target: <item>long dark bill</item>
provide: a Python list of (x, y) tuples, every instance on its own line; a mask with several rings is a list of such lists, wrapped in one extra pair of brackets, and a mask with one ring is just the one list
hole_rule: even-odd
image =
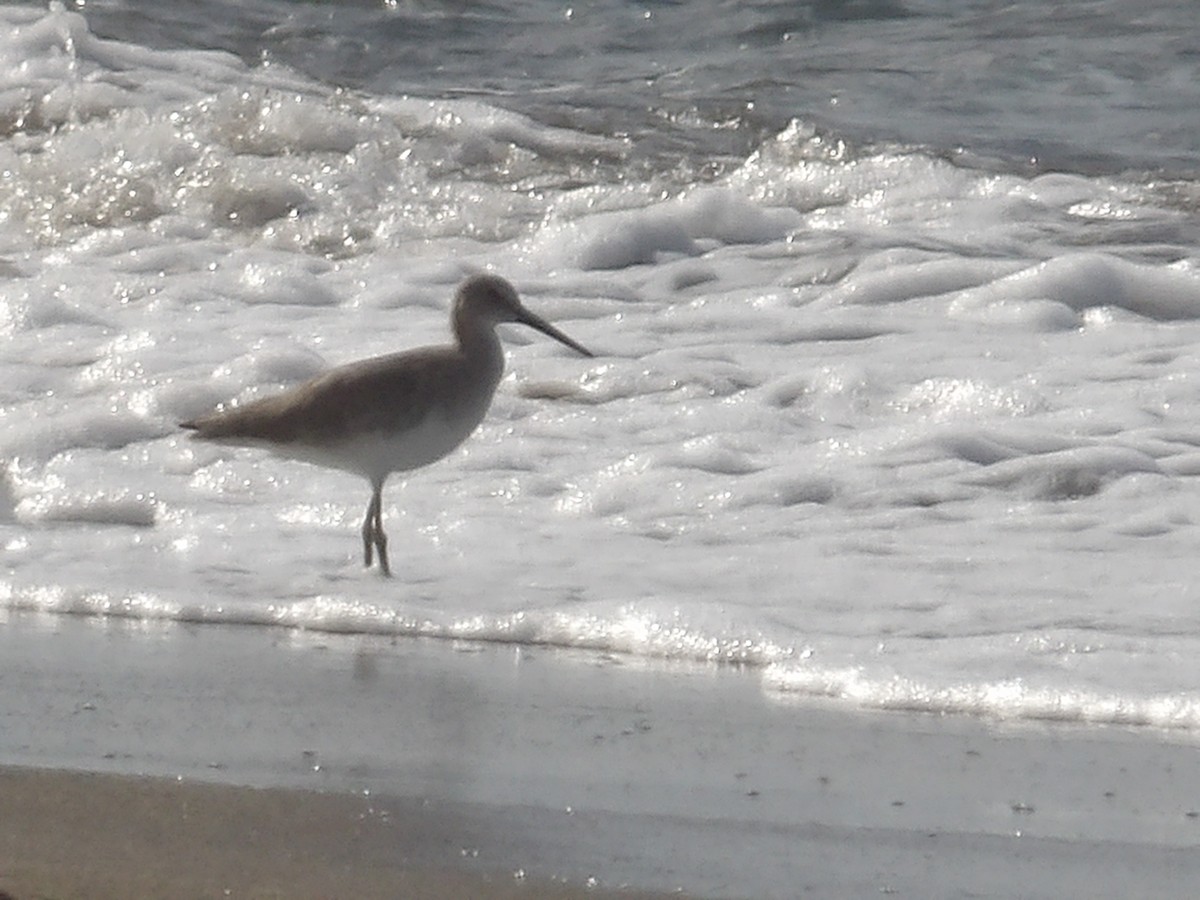
[(586, 357), (594, 357), (595, 354), (540, 317), (526, 309), (523, 308), (520, 322), (536, 329), (560, 342)]

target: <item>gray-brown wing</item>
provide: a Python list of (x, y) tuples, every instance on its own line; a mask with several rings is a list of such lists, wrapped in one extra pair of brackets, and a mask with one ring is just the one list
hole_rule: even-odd
[(439, 384), (455, 372), (456, 349), (449, 347), (429, 347), (356, 362), (332, 370), (283, 393), (185, 422), (180, 426), (195, 430), (200, 438), (215, 440), (326, 445), (350, 434), (399, 429), (421, 420), (439, 394)]

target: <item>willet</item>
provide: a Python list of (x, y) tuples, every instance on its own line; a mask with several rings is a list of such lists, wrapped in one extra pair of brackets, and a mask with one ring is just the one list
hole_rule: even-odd
[(486, 413), (503, 372), (504, 356), (494, 326), (508, 322), (528, 325), (590, 358), (590, 351), (523, 306), (513, 286), (495, 275), (475, 275), (462, 282), (457, 291), (450, 316), (456, 344), (419, 348), (351, 363), (331, 370), (280, 394), (181, 423), (199, 438), (232, 445), (261, 447), (284, 457), (359, 474), (370, 482), (372, 493), (362, 530), (365, 565), (369, 567), (376, 552), (383, 575), (391, 575), (382, 520), (382, 489), (389, 474), (425, 466), (449, 454), (474, 431)]

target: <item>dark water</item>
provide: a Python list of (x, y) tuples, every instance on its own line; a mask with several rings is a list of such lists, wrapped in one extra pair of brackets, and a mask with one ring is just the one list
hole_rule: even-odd
[(159, 47), (223, 48), (252, 63), (282, 63), (323, 81), (370, 93), (428, 96), (477, 96), (551, 124), (634, 139), (630, 164), (664, 170), (680, 165), (689, 179), (739, 159), (795, 118), (855, 142), (902, 142), (968, 161), (1032, 171), (1065, 170), (1091, 174), (1132, 170), (1187, 177), (1200, 169), (1200, 18), (1190, 3), (1111, 0), (1069, 3), (914, 0), (628, 3), (614, 0), (576, 5), (545, 1), (403, 3), (196, 0), (111, 0), (85, 6), (90, 26), (96, 34)]

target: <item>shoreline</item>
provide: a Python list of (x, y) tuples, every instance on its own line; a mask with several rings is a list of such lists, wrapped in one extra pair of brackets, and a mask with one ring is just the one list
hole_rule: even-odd
[[(827, 704), (786, 702), (762, 689), (760, 673), (711, 665), (663, 663), (580, 651), (12, 613), (0, 628), (0, 821), (0, 886), (16, 899), (104, 895), (51, 880), (47, 862), (96, 849), (87, 884), (114, 884), (112, 896), (223, 895), (209, 882), (132, 882), (211, 851), (196, 875), (211, 879), (259, 867), (263, 879), (240, 896), (302, 896), (308, 884), (322, 896), (531, 896), (681, 895), (694, 897), (901, 896), (1181, 896), (1200, 879), (1200, 763), (1194, 743), (1147, 729), (999, 723), (924, 714), (834, 709)], [(40, 832), (14, 824), (23, 814), (43, 823)], [(182, 797), (198, 818), (179, 825)], [(245, 857), (246, 833), (265, 849)]]

